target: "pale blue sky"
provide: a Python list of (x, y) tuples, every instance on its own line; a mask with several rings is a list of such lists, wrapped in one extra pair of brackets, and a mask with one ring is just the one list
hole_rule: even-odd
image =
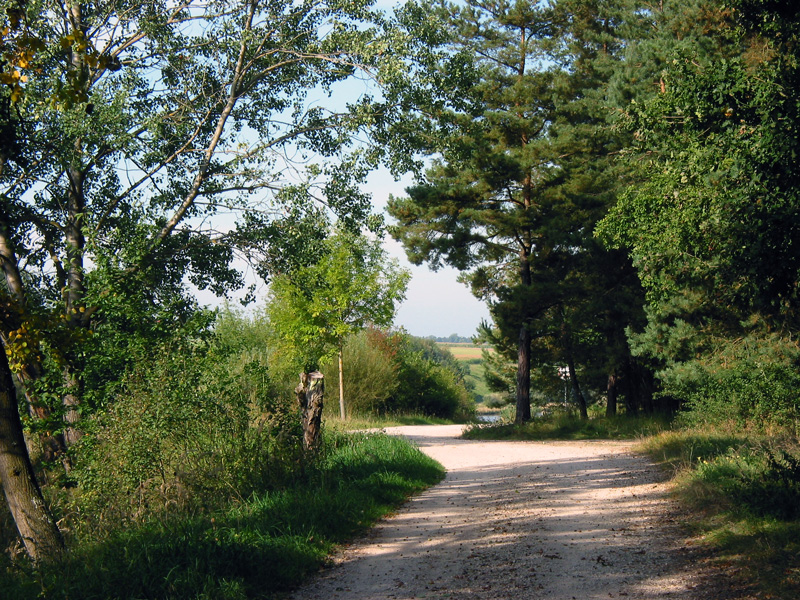
[[(388, 238), (384, 243), (388, 253), (413, 273), (405, 300), (399, 308), (395, 323), (413, 335), (445, 337), (454, 333), (463, 336), (473, 336), (482, 319), (490, 320), (487, 306), (473, 297), (466, 286), (457, 281), (458, 272), (447, 267), (435, 272), (430, 271), (426, 265), (414, 266), (409, 263), (400, 244)], [(404, 194), (404, 188), (412, 182), (411, 177), (397, 183), (387, 171), (382, 169), (371, 175), (364, 189), (372, 195), (376, 212), (383, 212), (390, 195), (400, 196)], [(343, 104), (364, 93), (377, 93), (370, 81), (360, 80), (350, 80), (336, 85), (334, 98), (321, 98), (320, 102), (325, 105)], [(244, 262), (237, 262), (238, 267), (244, 269), (246, 282), (258, 285), (256, 295), (258, 304), (262, 305), (268, 289)], [(221, 301), (208, 291), (196, 292), (200, 304), (218, 305)], [(399, 0), (376, 0), (377, 8), (389, 9), (399, 4)], [(234, 294), (234, 299), (242, 295)]]
[[(395, 324), (401, 326), (413, 335), (445, 337), (454, 333), (464, 336), (473, 336), (482, 319), (489, 320), (489, 313), (485, 304), (473, 297), (467, 286), (457, 281), (458, 271), (451, 268), (443, 268), (435, 272), (430, 271), (426, 265), (416, 266), (409, 263), (401, 244), (389, 238), (384, 243), (387, 252), (412, 272), (406, 299), (400, 307)], [(389, 195), (402, 196), (406, 186), (412, 182), (409, 177), (397, 183), (384, 169), (371, 174), (365, 189), (372, 194), (375, 211), (384, 211)]]

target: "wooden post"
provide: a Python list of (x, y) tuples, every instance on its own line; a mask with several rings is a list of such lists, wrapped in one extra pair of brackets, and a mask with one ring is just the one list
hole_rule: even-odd
[(305, 450), (316, 451), (319, 447), (320, 441), (321, 421), (324, 397), (324, 377), (322, 373), (317, 371), (310, 373), (300, 373), (300, 384), (294, 389), (302, 412), (301, 420), (304, 434), (303, 443)]

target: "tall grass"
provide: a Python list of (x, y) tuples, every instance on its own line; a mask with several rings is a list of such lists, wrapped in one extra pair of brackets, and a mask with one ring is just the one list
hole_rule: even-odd
[(788, 600), (800, 597), (800, 447), (793, 436), (736, 431), (719, 427), (665, 432), (642, 441), (640, 449), (672, 472), (676, 494), (690, 511), (689, 526), (714, 549), (718, 560), (732, 573), (738, 573), (741, 581), (750, 585), (767, 597)]
[(324, 564), (331, 547), (352, 537), (395, 508), (411, 494), (442, 479), (443, 468), (403, 440), (377, 434), (347, 434), (326, 431), (323, 455), (303, 467), (303, 476), (288, 488), (258, 494), (210, 513), (156, 519), (113, 531), (103, 541), (78, 540), (64, 564), (44, 566), (36, 572), (24, 563), (4, 564), (0, 577), (3, 600), (13, 600), (40, 597), (56, 599), (229, 599), (270, 598), (297, 585), (303, 578)]
[(559, 411), (544, 416), (535, 418), (521, 425), (505, 422), (473, 425), (464, 432), (465, 439), (544, 440), (628, 439), (633, 439), (658, 432), (668, 427), (668, 422), (662, 418), (644, 417), (633, 418), (622, 416), (610, 418), (600, 416), (584, 421), (572, 413)]

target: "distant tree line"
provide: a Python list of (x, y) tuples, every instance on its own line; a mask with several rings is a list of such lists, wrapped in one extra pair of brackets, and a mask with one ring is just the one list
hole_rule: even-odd
[(446, 337), (426, 336), (425, 340), (426, 339), (440, 343), (449, 343), (470, 344), (474, 342), (472, 337), (461, 336), (455, 333), (454, 333)]

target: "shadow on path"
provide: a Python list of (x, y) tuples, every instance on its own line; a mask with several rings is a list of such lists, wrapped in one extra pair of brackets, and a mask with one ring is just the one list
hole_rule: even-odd
[(445, 481), (411, 500), (397, 515), (378, 524), (369, 537), (346, 550), (333, 566), (292, 597), (306, 600), (339, 598), (351, 600), (438, 598), (467, 599), (541, 599), (553, 600), (625, 598), (629, 600), (671, 598), (687, 600), (702, 597), (692, 572), (692, 551), (686, 548), (673, 518), (661, 475), (643, 459), (630, 453), (628, 442), (563, 442), (549, 443), (468, 441), (454, 438), (461, 432), (458, 426), (394, 427), (387, 432), (405, 436), (449, 469)]

